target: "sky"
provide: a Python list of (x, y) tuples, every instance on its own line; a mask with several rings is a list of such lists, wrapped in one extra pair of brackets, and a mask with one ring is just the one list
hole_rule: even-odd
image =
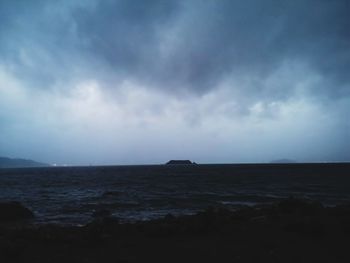
[(269, 162), (276, 159), (287, 158), (302, 162), (350, 161), (350, 0), (263, 0), (166, 0), (0, 0), (0, 156), (27, 158), (49, 163), (75, 165), (164, 163), (170, 159), (189, 159), (201, 163)]

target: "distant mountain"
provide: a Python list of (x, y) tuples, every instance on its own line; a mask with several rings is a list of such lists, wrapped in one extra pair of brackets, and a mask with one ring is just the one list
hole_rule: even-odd
[(285, 164), (290, 163), (298, 163), (294, 160), (288, 159), (276, 159), (278, 160), (274, 160), (269, 163), (282, 163), (280, 164), (285, 163), (287, 163)]
[(31, 160), (21, 159), (13, 159), (5, 157), (0, 157), (0, 168), (12, 168), (31, 167), (40, 167), (51, 166), (48, 164), (42, 163)]

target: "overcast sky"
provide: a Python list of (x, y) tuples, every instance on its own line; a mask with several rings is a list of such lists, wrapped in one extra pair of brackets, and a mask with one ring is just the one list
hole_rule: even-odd
[(350, 161), (350, 1), (346, 0), (263, 0), (188, 0), (184, 1), (158, 0), (0, 0), (0, 156), (28, 158), (50, 163), (78, 165), (83, 164), (126, 164), (163, 163), (170, 159), (190, 159), (194, 161), (212, 163), (237, 162), (268, 162), (275, 159), (286, 158), (302, 161)]

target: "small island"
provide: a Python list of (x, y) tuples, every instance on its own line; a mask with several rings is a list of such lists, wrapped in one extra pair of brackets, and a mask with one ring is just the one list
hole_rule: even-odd
[(189, 160), (171, 160), (167, 162), (166, 165), (192, 165), (196, 164), (196, 163)]
[(296, 161), (291, 159), (283, 158), (284, 159), (279, 159), (270, 161), (270, 163), (275, 164), (293, 164), (298, 162)]

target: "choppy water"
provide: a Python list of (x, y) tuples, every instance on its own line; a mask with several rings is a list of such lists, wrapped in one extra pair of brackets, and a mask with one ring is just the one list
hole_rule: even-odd
[(37, 217), (37, 222), (51, 222), (67, 224), (81, 224), (91, 221), (93, 213), (102, 209), (110, 210), (116, 216), (124, 220), (141, 220), (155, 218), (169, 213), (176, 214), (189, 214), (210, 206), (223, 205), (227, 206), (248, 205), (273, 202), (292, 195), (320, 201), (327, 205), (334, 205), (350, 201), (350, 164), (294, 164), (292, 165), (212, 165), (138, 166), (43, 168), (13, 169), (0, 169), (0, 201), (14, 200), (19, 201), (34, 211)]

